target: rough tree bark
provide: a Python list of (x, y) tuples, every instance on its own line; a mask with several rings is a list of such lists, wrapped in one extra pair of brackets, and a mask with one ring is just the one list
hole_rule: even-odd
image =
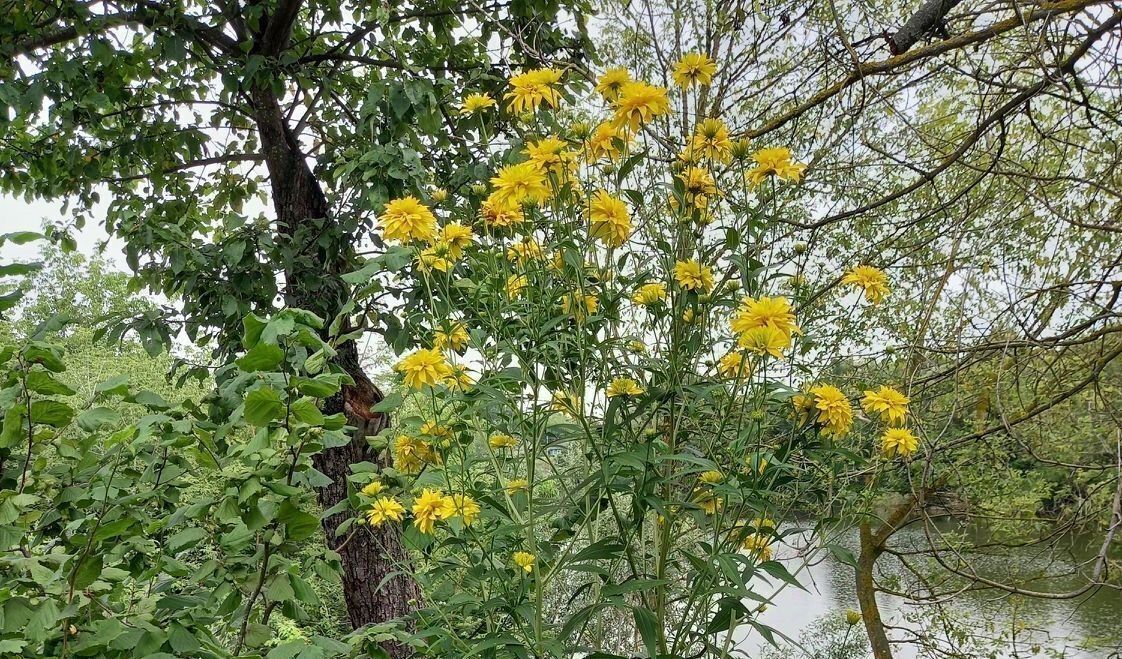
[[(892, 507), (888, 513), (874, 531), (868, 520), (862, 521), (859, 526), (860, 548), (855, 575), (856, 594), (862, 617), (875, 659), (893, 659), (891, 645), (887, 637), (876, 599), (877, 588), (875, 583), (874, 570), (876, 562), (883, 552), (888, 540), (912, 513), (919, 501), (914, 494), (908, 496), (906, 500)], [(933, 490), (924, 490), (923, 494), (925, 498)]]
[[(325, 250), (317, 239), (332, 229), (330, 210), (320, 185), (293, 137), (275, 93), (261, 84), (250, 91), (254, 115), (269, 176), (278, 229), (278, 241), (290, 256), (285, 272), (285, 295), (287, 304), (310, 310), (330, 321), (339, 310), (345, 288), (339, 276), (347, 272), (350, 246), (336, 245)], [(416, 582), (397, 568), (408, 559), (398, 531), (389, 524), (377, 528), (361, 527), (339, 538), (335, 532), (347, 516), (344, 512), (326, 517), (322, 523), (328, 546), (340, 554), (343, 568), (343, 590), (350, 622), (355, 628), (407, 615), (421, 596)], [(334, 362), (350, 375), (355, 384), (344, 387), (341, 394), (325, 401), (325, 414), (345, 413), (348, 423), (356, 428), (349, 445), (326, 449), (314, 458), (314, 467), (333, 481), (318, 491), (319, 503), (327, 510), (345, 499), (350, 465), (362, 461), (378, 462), (378, 457), (370, 448), (365, 438), (388, 425), (389, 418), (370, 409), (384, 397), (363, 371), (354, 341), (337, 345)], [(385, 647), (394, 659), (409, 656), (406, 649), (399, 646)], [(267, 28), (263, 39), (270, 41), (279, 38)], [(275, 41), (268, 48), (281, 48)]]
[(898, 55), (907, 51), (916, 43), (934, 30), (940, 29), (945, 16), (956, 6), (960, 4), (961, 0), (927, 0), (905, 24), (905, 25), (888, 39), (890, 51), (893, 55)]

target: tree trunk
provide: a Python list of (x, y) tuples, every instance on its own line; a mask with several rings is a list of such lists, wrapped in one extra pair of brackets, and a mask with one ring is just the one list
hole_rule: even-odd
[[(349, 268), (352, 248), (330, 220), (327, 201), (287, 125), (277, 99), (270, 89), (260, 86), (250, 91), (257, 125), (269, 174), (274, 208), (277, 218), (277, 243), (286, 251), (285, 298), (288, 305), (313, 311), (330, 323), (345, 301), (347, 289), (340, 277)], [(321, 520), (328, 546), (340, 554), (343, 570), (343, 590), (350, 622), (355, 628), (406, 616), (421, 597), (416, 582), (402, 569), (408, 559), (398, 530), (389, 524), (374, 528), (362, 526), (339, 538), (335, 532), (349, 514), (340, 511)], [(313, 458), (314, 467), (333, 481), (318, 491), (318, 498), (325, 511), (346, 499), (351, 464), (362, 461), (380, 462), (365, 439), (388, 425), (388, 416), (370, 411), (384, 397), (362, 369), (354, 341), (337, 345), (334, 362), (350, 375), (355, 384), (344, 387), (340, 394), (325, 401), (324, 414), (345, 413), (349, 425), (355, 428), (350, 444), (324, 450)], [(385, 647), (395, 659), (409, 654), (404, 646)]]
[(862, 617), (875, 659), (893, 659), (891, 648), (885, 631), (876, 600), (876, 587), (874, 581), (874, 568), (881, 551), (874, 538), (867, 521), (860, 524), (860, 551), (856, 572), (856, 593)]

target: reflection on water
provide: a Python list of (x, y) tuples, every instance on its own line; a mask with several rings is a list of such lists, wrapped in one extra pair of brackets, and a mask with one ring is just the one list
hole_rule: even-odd
[[(950, 657), (1062, 657), (1070, 659), (1101, 659), (1122, 657), (1122, 592), (1103, 588), (1073, 599), (1058, 600), (1011, 596), (994, 590), (963, 592), (943, 604), (944, 619), (988, 639), (984, 645), (963, 641)], [(758, 619), (786, 636), (806, 643), (822, 633), (815, 623), (831, 617), (835, 628), (845, 629), (842, 619), (847, 609), (857, 609), (852, 568), (821, 552), (814, 564), (803, 566), (797, 577), (806, 590), (758, 581), (754, 586), (762, 596), (775, 593), (773, 603)], [(979, 575), (998, 581), (1038, 577), (1025, 586), (1041, 592), (1070, 592), (1083, 584), (1072, 572), (1095, 555), (1102, 539), (1074, 538), (1057, 547), (1003, 548), (991, 555), (970, 555), (970, 561)], [(877, 597), (885, 624), (899, 627), (889, 637), (904, 641), (922, 630), (935, 635), (941, 626), (929, 624), (938, 613), (937, 607), (909, 604), (897, 597), (881, 594)], [(898, 583), (901, 589), (910, 592), (908, 576), (898, 558), (885, 554), (878, 562), (878, 583)], [(736, 646), (741, 656), (759, 658), (768, 646), (758, 634), (740, 627)], [(923, 530), (917, 526), (898, 531), (890, 546), (895, 550), (927, 546)], [(894, 645), (896, 659), (927, 659), (913, 643)], [(782, 547), (776, 554), (793, 572), (803, 564), (793, 547)], [(857, 533), (855, 529), (840, 536), (836, 543), (857, 551)], [(912, 556), (907, 560), (914, 565), (926, 565), (925, 559)], [(784, 652), (780, 656), (796, 658), (806, 656), (801, 652)], [(864, 631), (860, 624), (854, 631)]]

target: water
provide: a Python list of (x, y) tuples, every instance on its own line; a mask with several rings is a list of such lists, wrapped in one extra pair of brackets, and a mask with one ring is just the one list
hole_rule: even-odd
[[(890, 639), (906, 640), (921, 631), (944, 640), (945, 657), (1104, 659), (1122, 657), (1122, 592), (1103, 587), (1074, 599), (1058, 600), (1013, 596), (994, 590), (962, 592), (944, 602), (942, 607), (918, 605), (881, 593), (877, 596), (883, 621), (900, 629), (890, 631)], [(862, 639), (865, 630), (861, 623), (850, 629), (844, 622), (846, 609), (857, 609), (853, 569), (823, 552), (815, 556), (816, 564), (804, 566), (795, 547), (780, 547), (775, 556), (793, 571), (802, 567), (797, 576), (806, 591), (788, 586), (781, 588), (760, 582), (754, 585), (762, 595), (774, 594), (773, 603), (758, 620), (802, 644), (806, 652), (785, 648), (777, 657), (826, 659), (829, 631), (851, 641)], [(969, 555), (970, 561), (977, 573), (985, 578), (1006, 582), (1015, 578), (1038, 577), (1022, 585), (1035, 591), (1068, 593), (1083, 584), (1079, 577), (1068, 574), (1079, 564), (1089, 573), (1087, 562), (1101, 547), (1102, 537), (1066, 537), (1057, 547), (999, 548), (991, 555)], [(909, 573), (895, 556), (885, 555), (878, 560), (878, 584), (898, 580), (898, 589), (911, 593)], [(770, 647), (757, 633), (743, 627), (734, 635), (739, 656), (762, 658)], [(889, 545), (895, 550), (927, 546), (922, 528), (915, 526), (899, 531)], [(928, 659), (913, 642), (893, 646), (896, 659)], [(947, 623), (969, 632), (952, 646), (945, 645)], [(839, 535), (837, 543), (856, 551), (858, 544), (856, 529)], [(1118, 576), (1119, 552), (1117, 546), (1106, 574)], [(913, 564), (927, 565), (924, 558), (908, 557)], [(949, 524), (943, 531), (956, 530)]]

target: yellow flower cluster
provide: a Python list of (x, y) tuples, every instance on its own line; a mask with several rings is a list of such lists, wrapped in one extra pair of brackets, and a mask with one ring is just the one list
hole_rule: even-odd
[(676, 281), (682, 288), (700, 293), (707, 293), (711, 291), (714, 284), (712, 268), (701, 264), (695, 260), (676, 261), (674, 273)]
[(890, 292), (887, 275), (882, 271), (872, 266), (864, 265), (858, 265), (846, 273), (842, 278), (841, 283), (859, 288), (863, 291), (865, 299), (872, 304), (879, 304)]
[(446, 382), (453, 374), (452, 368), (440, 351), (436, 349), (418, 349), (401, 360), (394, 366), (395, 370), (402, 374), (405, 386), (411, 389), (421, 389), (427, 386), (433, 387)]
[(750, 184), (754, 186), (773, 176), (793, 183), (798, 183), (807, 165), (793, 162), (790, 150), (784, 147), (772, 147), (759, 150), (751, 156), (755, 162), (755, 167), (747, 172), (746, 176)]
[(617, 377), (611, 381), (606, 391), (606, 397), (611, 398), (621, 396), (635, 396), (642, 395), (645, 391), (634, 379), (621, 377)]
[(550, 68), (545, 68), (528, 71), (511, 77), (509, 83), (511, 89), (505, 96), (508, 102), (508, 107), (511, 112), (518, 114), (525, 112), (535, 112), (543, 104), (553, 108), (557, 107), (561, 97), (556, 85), (560, 82), (562, 75), (560, 71)]
[(753, 354), (761, 356), (768, 355), (780, 359), (791, 346), (794, 335), (800, 333), (789, 300), (784, 297), (776, 297), (762, 296), (758, 298), (747, 296), (742, 299), (737, 314), (730, 320), (730, 330), (737, 335), (739, 347)]

